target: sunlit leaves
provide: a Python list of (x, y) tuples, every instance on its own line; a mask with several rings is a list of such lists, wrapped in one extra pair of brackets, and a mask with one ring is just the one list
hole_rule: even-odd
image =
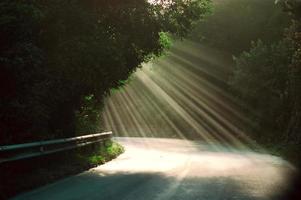
[(161, 46), (162, 46), (166, 49), (169, 49), (171, 47), (172, 43), (171, 38), (168, 34), (169, 33), (164, 32), (160, 32), (159, 34), (160, 38), (160, 42)]

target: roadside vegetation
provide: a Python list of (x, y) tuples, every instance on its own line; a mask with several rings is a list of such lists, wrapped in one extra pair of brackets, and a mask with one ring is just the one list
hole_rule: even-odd
[[(169, 36), (183, 38), (189, 33), (196, 21), (205, 16), (210, 10), (210, 0), (189, 1), (167, 0), (161, 0), (149, 2), (145, 0), (28, 0), (2, 0), (0, 6), (0, 145), (5, 145), (44, 140), (70, 137), (104, 131), (101, 125), (101, 114), (104, 98), (127, 83), (127, 79), (141, 64), (161, 55), (170, 45)], [(123, 152), (123, 148), (114, 141), (104, 146), (92, 146), (39, 158), (24, 160), (0, 165), (0, 198), (4, 198), (25, 190), (48, 183), (71, 174), (74, 174), (111, 160)]]
[(84, 155), (84, 156), (79, 154), (78, 157), (83, 159), (88, 165), (93, 165), (97, 166), (98, 165), (103, 164), (115, 158), (119, 155), (123, 153), (125, 151), (123, 147), (119, 144), (118, 143), (111, 140), (109, 140), (105, 142), (103, 146), (101, 146), (98, 148), (96, 150), (92, 155)]
[(229, 82), (232, 89), (236, 97), (244, 104), (248, 105), (245, 111), (252, 119), (255, 125), (252, 130), (255, 139), (266, 146), (278, 152), (288, 159), (296, 163), (300, 159), (301, 147), (301, 137), (300, 133), (301, 127), (301, 68), (301, 20), (300, 16), (301, 10), (301, 3), (297, 1), (292, 0), (290, 1), (279, 1), (284, 10), (290, 14), (291, 19), (287, 26), (283, 31), (282, 37), (269, 43), (258, 40), (253, 42), (250, 50), (242, 52), (235, 60), (235, 67), (233, 70), (233, 74)]
[(17, 161), (0, 165), (0, 199), (6, 199), (19, 193), (51, 183), (63, 178), (80, 173), (91, 168), (110, 161), (119, 155), (124, 152), (124, 148), (119, 144), (112, 140), (107, 140), (99, 144), (89, 145), (82, 148), (40, 157)]
[(270, 44), (278, 40), (282, 37), (284, 28), (287, 28), (290, 21), (290, 16), (286, 13), (283, 10), (279, 4), (275, 4), (275, 0), (229, 0), (225, 1), (221, 0), (214, 0), (213, 14), (201, 21), (191, 34), (191, 38), (195, 41), (211, 46), (235, 56), (239, 55), (242, 51), (246, 51), (251, 48), (251, 42), (259, 39), (263, 41), (267, 44)]
[[(215, 0), (213, 11), (210, 0), (187, 1), (175, 0), (161, 0), (150, 2), (143, 0), (40, 0), (1, 0), (0, 6), (0, 145), (20, 143), (57, 138), (63, 138), (103, 131), (101, 113), (105, 97), (125, 85), (129, 77), (143, 63), (162, 55), (165, 49), (170, 47), (170, 37), (183, 39), (193, 30), (189, 37), (194, 41), (224, 51), (232, 62), (229, 76), (222, 87), (233, 95), (235, 101), (253, 122), (250, 126), (243, 127), (248, 135), (262, 145), (296, 163), (300, 160), (301, 146), (301, 26), (301, 3), (297, 0), (260, 0)], [(14, 162), (0, 166), (0, 198), (6, 198), (19, 192), (39, 186), (69, 175), (75, 174), (113, 159), (125, 150), (116, 142), (107, 142), (102, 145), (94, 145), (64, 153)]]
[(100, 125), (100, 115), (104, 97), (110, 95), (110, 90), (118, 88), (125, 84), (128, 78), (142, 63), (160, 55), (169, 44), (168, 39), (169, 34), (182, 38), (187, 35), (196, 22), (210, 11), (210, 0), (189, 1), (167, 0), (149, 2), (145, 0), (138, 1), (134, 0), (71, 0), (45, 0), (41, 1), (33, 0), (26, 1), (12, 0), (2, 0), (0, 4), (0, 96), (0, 144), (22, 143), (32, 141), (73, 136), (77, 134), (86, 134), (98, 132), (103, 129)]
[(229, 91), (234, 97), (242, 110), (253, 122), (251, 126), (245, 127), (245, 131), (256, 141), (276, 154), (281, 156), (297, 164), (300, 160), (301, 146), (301, 81), (301, 20), (300, 16), (301, 10), (301, 5), (300, 1), (292, 0), (283, 0), (277, 1), (269, 0), (265, 1), (257, 0), (249, 1), (235, 0), (223, 1), (215, 1), (215, 9), (212, 15), (201, 22), (198, 27), (190, 36), (193, 40), (222, 50), (228, 54), (230, 60), (232, 56), (232, 66), (228, 80), (228, 85)]

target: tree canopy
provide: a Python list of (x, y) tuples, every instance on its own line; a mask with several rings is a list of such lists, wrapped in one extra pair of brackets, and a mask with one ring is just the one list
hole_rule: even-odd
[(249, 116), (256, 122), (257, 138), (260, 142), (285, 145), (284, 148), (297, 147), (298, 151), (295, 149), (292, 151), (287, 150), (284, 152), (298, 152), (294, 155), (299, 155), (301, 139), (300, 135), (301, 125), (301, 67), (301, 20), (300, 16), (301, 2), (296, 0), (284, 0), (277, 2), (282, 4), (283, 9), (291, 15), (291, 21), (289, 27), (285, 29), (282, 38), (276, 41), (271, 44), (267, 44), (261, 41), (253, 42), (251, 49), (242, 53), (235, 59), (236, 65), (233, 71), (233, 75), (230, 81), (230, 86), (237, 98), (247, 105)]
[(22, 1), (18, 0), (2, 0), (0, 4), (0, 38), (1, 42), (0, 51), (1, 94), (0, 105), (0, 143), (20, 142), (36, 139), (74, 135), (77, 121), (90, 121), (94, 123), (99, 118), (99, 114), (95, 109), (101, 105), (103, 96), (109, 93), (110, 89), (120, 87), (141, 63), (161, 54), (168, 43), (166, 42), (168, 34), (184, 37), (193, 26), (193, 24), (210, 10), (210, 0), (188, 0), (184, 1), (176, 0), (149, 2), (145, 0), (35, 0)]

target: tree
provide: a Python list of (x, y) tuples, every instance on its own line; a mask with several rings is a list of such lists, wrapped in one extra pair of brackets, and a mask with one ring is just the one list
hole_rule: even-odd
[(290, 1), (282, 1), (284, 7), (292, 16), (290, 27), (286, 29), (283, 38), (280, 40), (268, 45), (260, 41), (253, 43), (252, 48), (248, 51), (241, 54), (236, 60), (236, 65), (230, 83), (231, 88), (235, 91), (235, 95), (249, 108), (249, 112), (253, 113), (253, 119), (257, 124), (262, 139), (273, 139), (276, 143), (280, 141), (288, 143), (293, 143), (300, 144), (301, 138), (299, 133), (301, 126), (301, 93), (301, 72), (300, 68), (301, 64), (301, 23), (299, 13), (301, 4), (293, 0)]
[(285, 14), (279, 5), (275, 5), (274, 0), (228, 0), (226, 1), (216, 1), (212, 15), (210, 15), (203, 20), (201, 20), (191, 34), (191, 38), (195, 41), (205, 44), (223, 51), (229, 54), (238, 55), (243, 51), (246, 51), (251, 48), (250, 42), (260, 39), (266, 44), (270, 44), (277, 40), (281, 39), (284, 27), (285, 29), (290, 20), (286, 12)]
[[(0, 112), (1, 130), (0, 143), (15, 142), (73, 135), (75, 131), (76, 116), (82, 119), (87, 115), (87, 110), (95, 111), (96, 105), (101, 105), (103, 97), (109, 93), (110, 89), (122, 86), (130, 75), (141, 63), (161, 54), (165, 48), (167, 34), (173, 34), (179, 37), (184, 37), (192, 27), (194, 23), (206, 13), (209, 8), (209, 0), (195, 1), (191, 0), (185, 1), (175, 0), (150, 3), (145, 0), (58, 0), (51, 1), (47, 0), (38, 1), (34, 0), (25, 1), (10, 0), (1, 1), (0, 33), (2, 44), (0, 50), (1, 71), (8, 78), (4, 81), (8, 86), (1, 89)], [(93, 103), (87, 103), (87, 97), (92, 97)], [(85, 113), (83, 117), (80, 113)]]

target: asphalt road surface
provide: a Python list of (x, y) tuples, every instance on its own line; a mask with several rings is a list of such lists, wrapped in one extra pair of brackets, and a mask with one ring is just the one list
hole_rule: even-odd
[(286, 189), (292, 173), (294, 169), (290, 164), (277, 157), (265, 154), (260, 154), (247, 151), (241, 151), (189, 141), (172, 139), (116, 138), (126, 148), (126, 152), (113, 161), (75, 176), (70, 177), (27, 193), (18, 196), (13, 199), (18, 200), (83, 200), (87, 199), (96, 200), (163, 200), (167, 199), (174, 200), (265, 200), (275, 199)]

